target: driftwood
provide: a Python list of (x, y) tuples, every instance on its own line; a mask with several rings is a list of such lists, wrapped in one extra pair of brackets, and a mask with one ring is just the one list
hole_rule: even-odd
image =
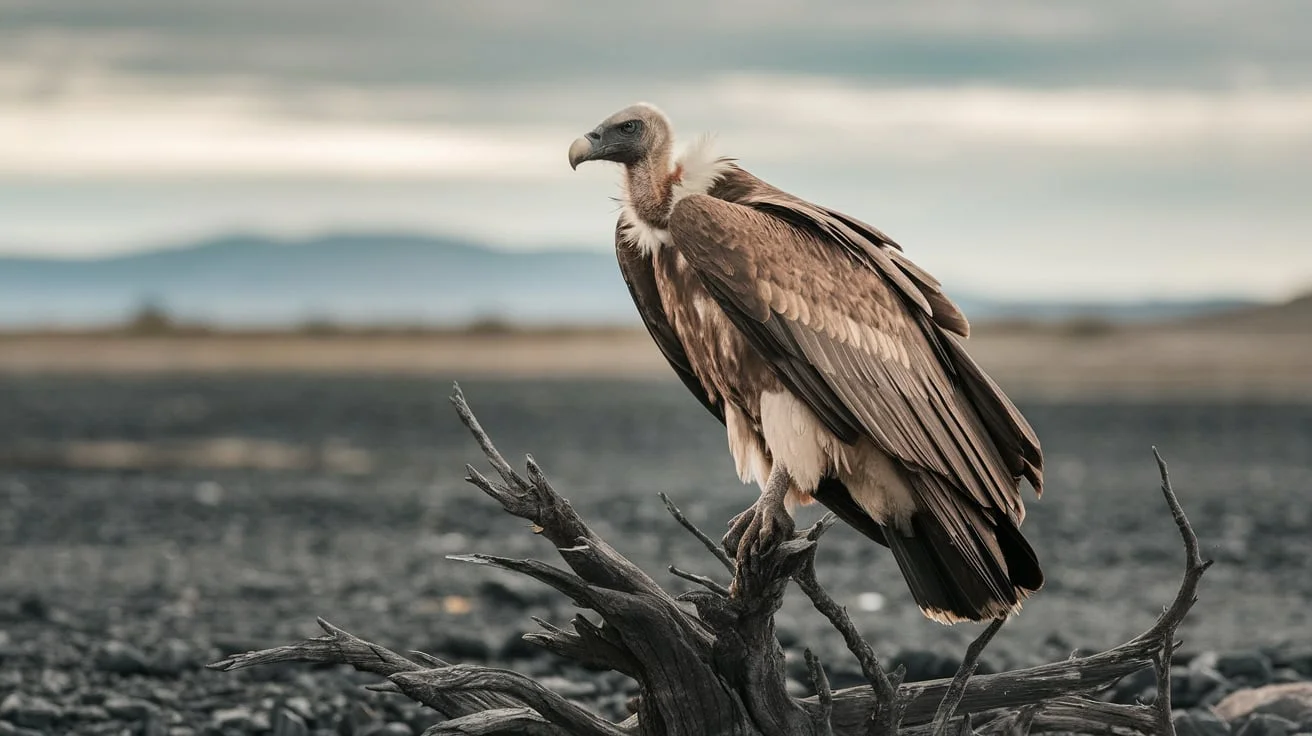
[[(447, 717), (425, 734), (583, 736), (826, 735), (889, 734), (1017, 734), (1059, 732), (1106, 734), (1172, 734), (1169, 679), (1175, 631), (1193, 604), (1199, 579), (1210, 563), (1201, 560), (1198, 543), (1172, 489), (1164, 462), (1157, 455), (1163, 494), (1184, 541), (1187, 565), (1177, 596), (1151, 628), (1126, 643), (1097, 654), (998, 674), (973, 676), (980, 654), (1003, 622), (994, 622), (967, 650), (956, 678), (903, 684), (901, 671), (886, 672), (847, 614), (816, 581), (814, 563), (817, 541), (834, 522), (831, 514), (800, 534), (783, 528), (773, 540), (735, 565), (735, 549), (723, 550), (663, 497), (674, 519), (699, 539), (732, 576), (731, 586), (707, 576), (670, 568), (672, 573), (698, 584), (700, 589), (675, 597), (595, 534), (555, 490), (530, 456), (525, 476), (516, 472), (494, 447), (457, 388), (452, 399), (461, 418), (480, 445), (500, 480), (491, 480), (469, 465), (467, 480), (554, 544), (568, 570), (538, 561), (473, 554), (452, 558), (511, 570), (540, 580), (601, 617), (599, 626), (578, 615), (567, 630), (538, 620), (543, 631), (525, 635), (527, 640), (574, 661), (633, 677), (641, 689), (628, 720), (614, 724), (515, 672), (447, 662), (419, 651), (401, 655), (318, 620), (326, 635), (292, 645), (238, 655), (209, 665), (222, 671), (286, 661), (340, 663), (387, 678), (374, 689), (403, 693)], [(871, 684), (831, 692), (822, 664), (808, 650), (805, 656), (817, 696), (796, 699), (785, 688), (784, 653), (775, 636), (773, 617), (793, 580), (837, 629)], [(1090, 698), (1124, 676), (1149, 666), (1156, 668), (1159, 695), (1153, 704), (1117, 705)]]

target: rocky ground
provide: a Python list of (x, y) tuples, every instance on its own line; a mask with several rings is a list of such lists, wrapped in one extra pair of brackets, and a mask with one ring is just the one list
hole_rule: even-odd
[[(360, 687), (374, 680), (334, 667), (282, 666), (222, 675), (200, 666), (228, 654), (316, 636), (315, 615), (396, 650), (421, 649), (452, 660), (512, 667), (612, 716), (620, 715), (633, 686), (622, 677), (584, 671), (535, 650), (520, 639), (534, 615), (561, 624), (576, 612), (552, 592), (507, 574), (450, 561), (446, 555), (477, 551), (551, 559), (549, 546), (460, 480), (464, 463), (482, 458), (446, 404), (449, 380), (285, 376), (256, 378), (11, 378), (0, 381), (0, 734), (420, 734), (435, 714)], [(1113, 645), (1144, 629), (1174, 593), (1182, 563), (1178, 538), (1158, 494), (1149, 445), (1157, 444), (1171, 464), (1177, 490), (1215, 567), (1204, 580), (1201, 603), (1185, 627), (1173, 702), (1182, 708), (1210, 705), (1240, 687), (1312, 679), (1312, 628), (1308, 489), (1312, 488), (1312, 406), (1250, 403), (1021, 402), (1046, 443), (1049, 487), (1024, 526), (1048, 569), (1049, 585), (1001, 633), (985, 657), (988, 670), (1023, 666)], [(511, 458), (530, 451), (598, 532), (674, 591), (688, 585), (663, 572), (667, 563), (711, 574), (715, 563), (667, 517), (655, 493), (665, 490), (703, 527), (713, 531), (754, 497), (734, 479), (720, 428), (674, 384), (614, 381), (463, 382), (484, 424)], [(906, 663), (913, 677), (947, 676), (975, 630), (941, 627), (919, 617), (887, 553), (841, 527), (821, 543), (820, 575), (882, 655)], [(819, 652), (838, 688), (861, 682), (840, 641), (798, 595), (779, 613), (779, 628), (801, 691), (801, 646)], [(1237, 720), (1248, 735), (1312, 731), (1299, 710)], [(1151, 696), (1152, 678), (1135, 675), (1106, 695), (1124, 701)], [(1197, 711), (1199, 733), (1216, 733), (1217, 723)]]

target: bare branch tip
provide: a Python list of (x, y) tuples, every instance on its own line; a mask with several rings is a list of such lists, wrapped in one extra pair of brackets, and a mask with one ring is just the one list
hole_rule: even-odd
[(531, 615), (530, 618), (534, 623), (545, 630), (552, 632), (559, 631), (560, 629), (544, 619), (537, 616)]
[(833, 705), (833, 695), (827, 676), (819, 659), (808, 647), (804, 652), (804, 657), (820, 709), (813, 719), (816, 723), (821, 734), (829, 735), (833, 733), (832, 723)]
[(824, 534), (838, 522), (838, 518), (834, 513), (830, 512), (813, 524), (810, 528), (806, 530), (805, 538), (812, 542), (818, 541)]
[(332, 624), (322, 617), (316, 617), (316, 623), (324, 632), (334, 637), (336, 637), (347, 632)]
[(668, 565), (668, 571), (676, 576), (702, 586), (714, 593), (725, 598), (730, 598), (730, 592), (727, 587), (712, 579), (706, 576), (682, 570), (673, 565)]
[(968, 684), (978, 667), (980, 657), (990, 641), (1006, 621), (1006, 617), (999, 617), (994, 619), (969, 645), (958, 669), (941, 700), (933, 720), (933, 736), (946, 736), (963, 698)]

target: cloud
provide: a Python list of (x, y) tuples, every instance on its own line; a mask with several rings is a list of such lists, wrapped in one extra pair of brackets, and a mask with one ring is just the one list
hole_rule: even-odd
[(1117, 295), (1219, 291), (1273, 294), (1305, 284), (1312, 267), (1306, 194), (1312, 159), (1312, 5), (1303, 0), (1105, 0), (1098, 2), (935, 0), (671, 0), (663, 5), (565, 0), (307, 0), (182, 3), (173, 0), (0, 0), (0, 250), (104, 252), (238, 228), (305, 234), (342, 227), (446, 231), (519, 247), (610, 243), (614, 169), (568, 170), (563, 153), (570, 140), (622, 105), (644, 98), (665, 107), (684, 136), (715, 131), (724, 151), (779, 186), (878, 223), (956, 287), (991, 293)]
[(1227, 91), (1074, 87), (1053, 90), (974, 85), (947, 87), (875, 87), (825, 78), (730, 76), (711, 86), (706, 97), (739, 121), (792, 136), (800, 134), (831, 142), (837, 137), (844, 147), (862, 142), (894, 152), (918, 145), (933, 149), (985, 146), (1121, 149), (1193, 149), (1223, 145), (1281, 150), (1312, 145), (1312, 89), (1255, 89)]
[(563, 154), (552, 156), (537, 132), (469, 130), (438, 125), (358, 124), (335, 121), (312, 123), (270, 116), (207, 99), (198, 104), (175, 100), (132, 107), (93, 98), (56, 106), (14, 111), (0, 119), (0, 177), (135, 179), (148, 178), (251, 177), (530, 179), (550, 174), (564, 162)]
[[(353, 88), (306, 93), (296, 113), (252, 91), (154, 86), (105, 74), (87, 74), (52, 98), (13, 106), (0, 121), (0, 176), (135, 178), (223, 176), (504, 180), (539, 180), (568, 175), (562, 152), (568, 141), (629, 100), (607, 92), (549, 85), (466, 92), (458, 88), (373, 95)], [(669, 85), (653, 90), (684, 132), (716, 131), (727, 153), (756, 162), (861, 165), (952, 156), (1046, 156), (1053, 148), (1084, 156), (1280, 156), (1312, 152), (1312, 89), (1219, 91), (1100, 88), (1034, 89), (990, 86), (890, 87), (808, 76), (732, 74), (691, 85)], [(443, 107), (465, 109), (469, 117), (453, 122), (434, 111)], [(17, 75), (0, 68), (0, 91), (14, 88)], [(321, 110), (321, 116), (306, 115), (304, 106)]]
[(1312, 6), (1301, 0), (1173, 0), (1151, 3), (1117, 0), (1081, 4), (1034, 0), (910, 0), (803, 2), (799, 0), (671, 0), (657, 7), (646, 3), (597, 4), (591, 0), (376, 0), (367, 4), (346, 0), (231, 1), (220, 3), (180, 3), (175, 0), (51, 0), (10, 2), (0, 29), (0, 58), (75, 58), (139, 75), (200, 79), (241, 77), (273, 84), (332, 83), (373, 87), (542, 81), (621, 84), (661, 80), (688, 80), (725, 72), (801, 73), (898, 82), (965, 81), (1025, 86), (1056, 84), (1214, 86), (1255, 74), (1274, 84), (1312, 83), (1312, 52), (1302, 31), (1312, 22)]

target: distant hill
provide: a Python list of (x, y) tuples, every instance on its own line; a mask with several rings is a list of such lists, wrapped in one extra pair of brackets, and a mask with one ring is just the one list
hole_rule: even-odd
[[(185, 247), (93, 260), (67, 260), (0, 257), (0, 328), (85, 327), (120, 324), (148, 303), (177, 319), (233, 327), (280, 327), (312, 322), (352, 325), (407, 324), (461, 324), (488, 318), (521, 324), (636, 325), (637, 317), (610, 251), (504, 251), (453, 238), (410, 235), (342, 234), (294, 241), (280, 241), (253, 235), (215, 238)], [(1224, 312), (1251, 304), (1233, 300), (1119, 303), (998, 302), (953, 294), (974, 323), (998, 319), (1051, 321), (1086, 317), (1117, 322), (1159, 320)]]
[(1200, 316), (1187, 321), (1186, 325), (1212, 329), (1221, 329), (1273, 333), (1298, 333), (1312, 340), (1312, 292), (1283, 303), (1271, 305), (1260, 305), (1213, 315)]
[(525, 323), (578, 322), (592, 324), (623, 324), (633, 321), (634, 311), (612, 254), (604, 252), (506, 252), (451, 238), (398, 235), (335, 235), (286, 243), (253, 236), (224, 237), (187, 247), (95, 260), (0, 259), (0, 326), (118, 324), (146, 303), (154, 304), (176, 318), (233, 326), (282, 326), (313, 320), (346, 324), (409, 323), (459, 323), (491, 317)]
[(982, 300), (958, 299), (958, 303), (973, 323), (1008, 321), (1060, 322), (1076, 320), (1096, 320), (1114, 323), (1173, 322), (1182, 319), (1225, 314), (1262, 306), (1261, 302), (1234, 298), (1212, 298), (1208, 299), (1166, 300), (1146, 300), (1123, 302), (1090, 302), (1086, 301), (1056, 302), (1035, 301), (1025, 302), (1002, 302)]

